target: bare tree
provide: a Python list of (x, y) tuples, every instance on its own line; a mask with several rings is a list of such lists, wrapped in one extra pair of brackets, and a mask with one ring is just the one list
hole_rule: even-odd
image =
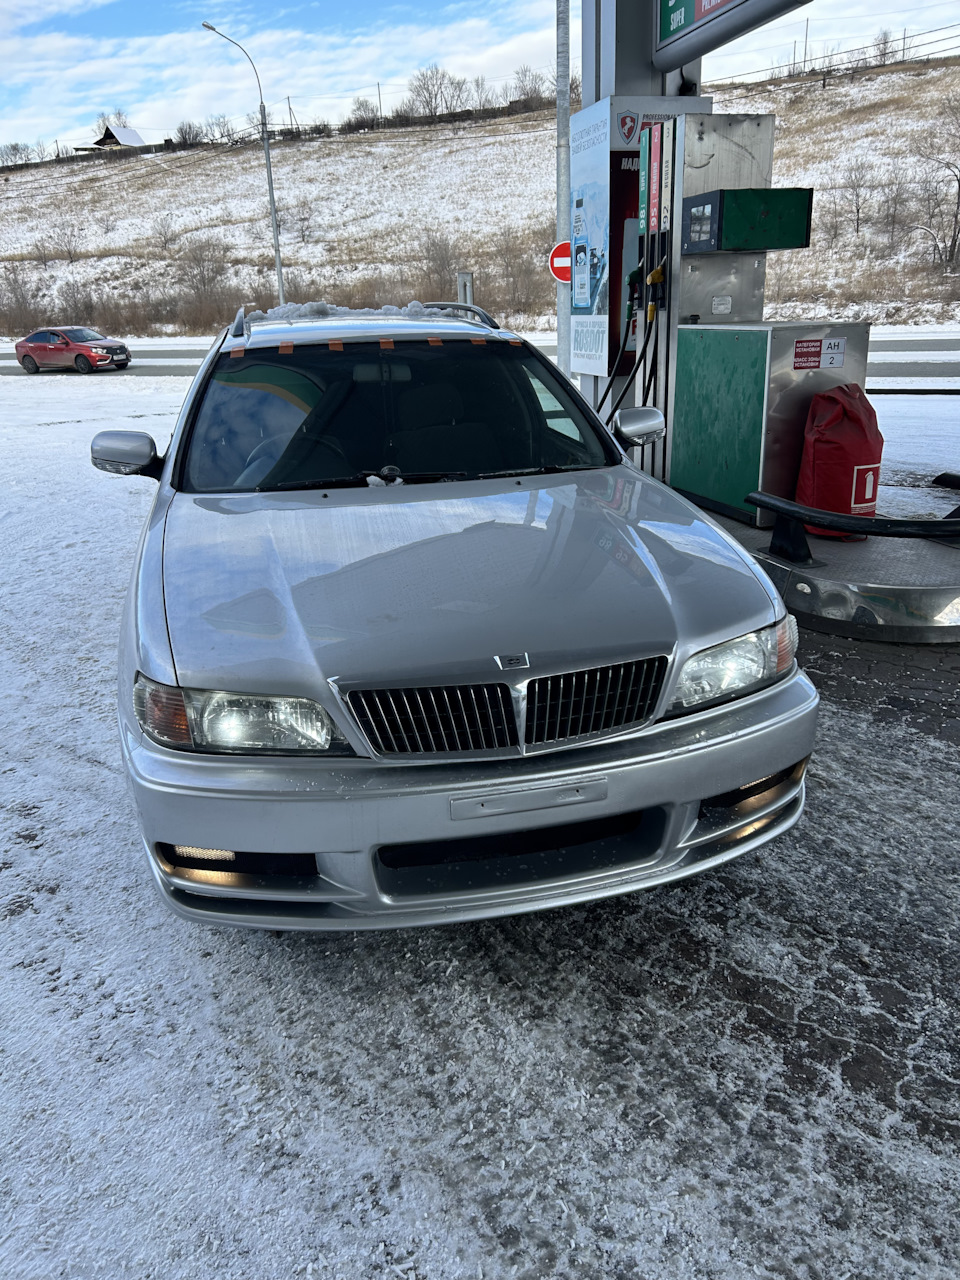
[(494, 96), (483, 75), (478, 75), (472, 81), (470, 87), (470, 102), (472, 107), (477, 110), (488, 109), (494, 105)]
[(433, 120), (443, 110), (443, 97), (447, 73), (436, 64), (432, 63), (416, 72), (411, 78), (408, 85), (408, 92), (416, 114)]
[[(259, 112), (249, 112), (245, 117), (246, 123), (246, 127), (244, 131), (248, 136), (252, 136), (258, 138), (261, 136), (261, 120)], [(266, 112), (267, 120), (267, 127), (268, 131), (274, 129), (274, 119), (269, 110)]]
[(27, 332), (41, 322), (39, 310), (39, 292), (23, 263), (16, 261), (5, 263), (0, 279), (0, 307), (9, 330), (15, 332)]
[(307, 242), (312, 228), (315, 212), (313, 204), (307, 195), (301, 194), (291, 209), (291, 218), (299, 239), (303, 243)]
[(172, 214), (165, 211), (154, 218), (151, 228), (153, 236), (161, 252), (166, 254), (178, 237), (178, 233), (175, 220)]
[(0, 144), (0, 165), (12, 165), (26, 163), (31, 159), (31, 149), (28, 144), (13, 142)]
[(114, 126), (121, 127), (129, 127), (129, 120), (127, 114), (124, 109), (117, 107), (111, 112), (101, 112), (97, 117), (96, 124), (96, 128), (99, 133), (103, 133), (106, 129)]
[(883, 66), (895, 60), (896, 54), (896, 46), (891, 31), (887, 28), (883, 28), (875, 35), (873, 43), (873, 61), (876, 65)]
[(174, 135), (174, 142), (180, 146), (191, 146), (196, 145), (206, 140), (206, 131), (201, 123), (189, 120), (184, 120), (178, 125)]
[(468, 101), (468, 83), (465, 77), (458, 77), (447, 73), (441, 92), (442, 108), (444, 112), (457, 112), (466, 109)]
[(457, 274), (460, 264), (460, 249), (453, 237), (441, 227), (427, 228), (421, 235), (418, 246), (424, 286), (435, 294), (435, 299), (442, 300), (456, 294)]
[(367, 97), (356, 97), (353, 102), (349, 119), (355, 129), (366, 129), (371, 130), (376, 128), (379, 122), (379, 114), (377, 104)]
[(402, 100), (399, 104), (392, 108), (388, 117), (395, 126), (410, 125), (417, 117), (417, 110), (411, 98), (407, 97)]
[(841, 236), (844, 219), (844, 212), (843, 205), (836, 187), (823, 189), (817, 198), (818, 229), (826, 239), (830, 248), (835, 248)]
[(38, 139), (32, 149), (34, 159), (38, 162), (44, 162), (50, 155), (50, 151), (47, 143), (42, 139)]
[(865, 216), (866, 203), (873, 176), (873, 169), (871, 164), (860, 156), (847, 164), (843, 172), (840, 189), (846, 196), (855, 235), (860, 235)]
[(524, 63), (516, 70), (511, 88), (512, 98), (522, 102), (535, 109), (544, 105), (547, 99), (547, 84), (545, 76)]
[(93, 323), (93, 314), (96, 304), (96, 300), (92, 291), (89, 286), (75, 280), (67, 280), (60, 287), (57, 292), (59, 307), (63, 313), (73, 318), (73, 323)]
[(228, 271), (226, 248), (222, 240), (213, 236), (193, 236), (185, 244), (178, 257), (178, 273), (181, 283), (197, 298), (207, 297), (217, 291)]
[(931, 243), (934, 261), (940, 264), (945, 272), (955, 268), (960, 258), (960, 94), (950, 94), (943, 101), (936, 128), (932, 131), (920, 153), (926, 167), (919, 184), (920, 217), (912, 229), (925, 236)]
[(896, 160), (884, 176), (884, 180), (879, 187), (878, 215), (880, 225), (887, 239), (889, 248), (893, 249), (903, 233), (908, 223), (911, 197), (912, 175), (903, 160)]
[(208, 117), (203, 127), (206, 135), (210, 140), (226, 144), (234, 141), (236, 134), (236, 128), (230, 118), (223, 114), (216, 114)]
[(86, 237), (86, 228), (81, 222), (72, 220), (63, 220), (55, 228), (55, 241), (62, 249), (69, 263), (73, 264), (79, 259)]
[(53, 255), (48, 241), (42, 237), (38, 237), (31, 245), (31, 255), (36, 262), (45, 269)]

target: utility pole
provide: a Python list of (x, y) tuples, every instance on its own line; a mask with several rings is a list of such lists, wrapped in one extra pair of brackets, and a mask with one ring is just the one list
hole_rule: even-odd
[(381, 129), (383, 126), (382, 98), (381, 96), (380, 83), (378, 80), (377, 84), (379, 117), (379, 122)]
[(806, 71), (808, 46), (809, 26), (809, 17), (806, 21), (804, 44), (803, 63), (803, 71)]
[[(570, 240), (571, 232), (570, 214), (570, 93), (569, 0), (557, 0), (557, 70), (556, 74), (557, 122), (557, 209), (556, 236), (558, 244)], [(561, 372), (569, 376), (571, 363), (570, 284), (557, 283), (557, 361)]]
[(282, 306), (285, 302), (278, 223), (272, 175), (267, 114), (258, 72), (254, 63), (248, 52), (237, 42), (217, 29), (211, 24), (204, 21), (202, 27), (220, 36), (239, 49), (248, 60), (256, 78), (260, 98), (259, 109), (261, 128), (261, 139), (264, 148), (269, 206), (273, 236), (278, 295), (279, 302)]

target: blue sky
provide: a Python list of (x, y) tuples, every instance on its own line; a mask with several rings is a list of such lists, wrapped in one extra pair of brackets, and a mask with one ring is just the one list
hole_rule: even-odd
[[(88, 143), (97, 113), (121, 106), (147, 142), (172, 134), (180, 121), (222, 113), (241, 121), (257, 105), (256, 84), (242, 54), (199, 25), (206, 19), (245, 45), (257, 64), (268, 104), (285, 113), (287, 94), (300, 121), (342, 118), (357, 94), (375, 98), (379, 79), (385, 111), (400, 101), (411, 73), (433, 61), (468, 79), (481, 74), (494, 84), (507, 80), (522, 63), (548, 72), (555, 58), (554, 0), (491, 0), (444, 4), (314, 0), (274, 7), (245, 0), (156, 0), (0, 0), (0, 34), (4, 71), (0, 81), (0, 141)], [(960, 9), (955, 0), (928, 0), (910, 7), (892, 0), (815, 0), (708, 58), (705, 75), (731, 77), (789, 60), (796, 41), (802, 53), (808, 22), (811, 53), (829, 45), (844, 48), (870, 40), (883, 25), (901, 36), (955, 23), (955, 47), (960, 48)], [(579, 3), (573, 2), (572, 51), (579, 56)]]

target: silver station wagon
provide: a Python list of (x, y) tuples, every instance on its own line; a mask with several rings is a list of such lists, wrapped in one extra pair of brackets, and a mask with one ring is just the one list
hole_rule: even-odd
[(815, 730), (817, 694), (795, 663), (796, 629), (774, 588), (748, 555), (709, 518), (632, 463), (626, 450), (664, 429), (656, 410), (622, 410), (609, 432), (568, 381), (529, 343), (464, 310), (345, 314), (312, 304), (236, 323), (216, 341), (192, 385), (164, 459), (142, 433), (103, 431), (92, 443), (93, 462), (103, 470), (154, 477), (160, 486), (141, 538), (121, 631), (118, 713), (123, 750), (152, 874), (170, 908), (189, 919), (258, 927), (325, 930), (436, 924), (555, 907), (659, 885), (717, 866), (770, 840), (798, 821)]

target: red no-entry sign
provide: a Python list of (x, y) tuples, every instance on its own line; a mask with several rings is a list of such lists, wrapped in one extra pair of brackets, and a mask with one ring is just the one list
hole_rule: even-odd
[(557, 244), (550, 253), (549, 260), (549, 269), (556, 280), (561, 283), (571, 283), (571, 245), (568, 240)]

